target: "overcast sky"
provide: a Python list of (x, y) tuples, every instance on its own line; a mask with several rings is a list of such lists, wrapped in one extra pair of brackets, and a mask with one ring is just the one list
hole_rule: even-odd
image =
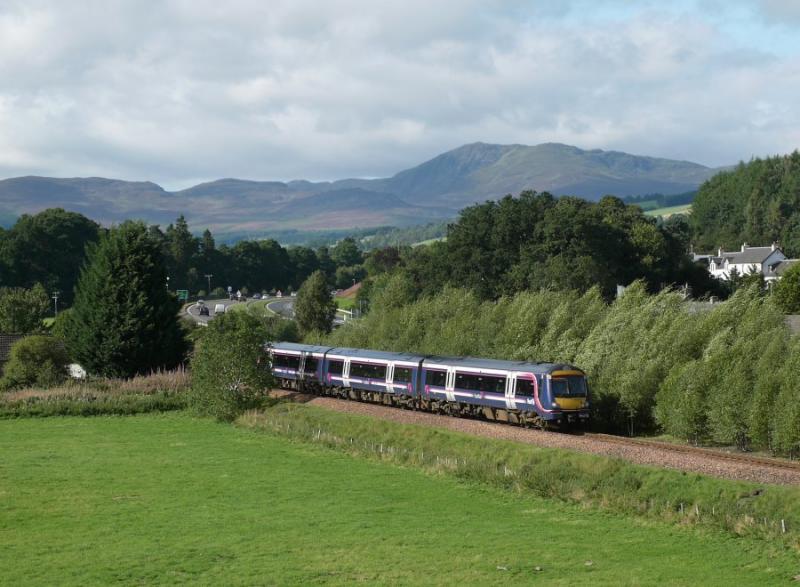
[(789, 152), (800, 147), (800, 0), (571, 1), (453, 0), (224, 0), (121, 1), (0, 0), (0, 175), (100, 176), (153, 181), (173, 189), (220, 177), (287, 180), (386, 176), (467, 142), (524, 143), (556, 142), (722, 165), (757, 156)]

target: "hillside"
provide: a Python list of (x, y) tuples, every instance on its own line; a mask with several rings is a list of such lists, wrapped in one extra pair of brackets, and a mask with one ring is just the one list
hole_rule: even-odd
[(777, 241), (789, 256), (800, 256), (800, 151), (788, 155), (754, 160), (717, 175), (701, 187), (693, 203), (690, 220), (695, 248), (699, 251), (711, 251), (720, 246), (727, 249), (738, 249), (744, 241), (753, 245), (766, 245)]
[(673, 194), (695, 189), (716, 170), (688, 162), (637, 156), (614, 151), (584, 150), (565, 145), (550, 143), (535, 146), (474, 143), (446, 152), (417, 166), (383, 179), (348, 179), (331, 182), (290, 181), (252, 181), (229, 178), (201, 184), (171, 193), (154, 183), (98, 178), (19, 177), (0, 181), (0, 219), (7, 221), (21, 214), (56, 206), (80, 212), (106, 224), (137, 217), (153, 223), (168, 223), (182, 213), (197, 228), (209, 227), (220, 235), (242, 232), (251, 234), (278, 229), (320, 230), (393, 225), (404, 226), (452, 218), (466, 205), (529, 189), (575, 195), (594, 200), (609, 192), (620, 196), (648, 193)]

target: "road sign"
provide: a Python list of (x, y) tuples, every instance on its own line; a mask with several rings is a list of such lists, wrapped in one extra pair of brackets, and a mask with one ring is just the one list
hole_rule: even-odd
[(227, 290), (229, 293), (232, 292), (232, 286), (228, 286), (227, 289)]
[(188, 301), (189, 295), (189, 291), (187, 290), (176, 290), (177, 297), (179, 301)]

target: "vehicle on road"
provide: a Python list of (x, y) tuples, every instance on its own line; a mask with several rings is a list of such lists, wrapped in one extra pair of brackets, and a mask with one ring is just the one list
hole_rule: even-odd
[(223, 314), (226, 312), (226, 308), (224, 304), (220, 303), (219, 303), (215, 305), (214, 311), (215, 315), (218, 314)]
[(260, 300), (261, 298), (261, 294), (257, 293), (255, 293), (252, 295), (252, 299), (255, 300)]
[(202, 316), (209, 316), (210, 312), (208, 306), (204, 305), (200, 305), (199, 308), (199, 315)]
[(506, 361), (468, 357), (448, 357), (385, 352), (364, 349), (324, 347), (284, 342), (268, 344), (273, 374), (283, 387), (313, 393), (461, 416), (484, 417), (491, 420), (544, 428), (554, 424), (563, 426), (586, 423), (589, 417), (589, 394), (585, 372), (570, 364)]

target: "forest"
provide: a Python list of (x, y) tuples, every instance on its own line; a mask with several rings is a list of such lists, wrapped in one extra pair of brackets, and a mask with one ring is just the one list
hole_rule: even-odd
[(702, 185), (693, 203), (690, 222), (695, 249), (699, 251), (715, 251), (720, 246), (728, 250), (738, 249), (744, 242), (754, 245), (768, 245), (776, 241), (790, 258), (800, 257), (800, 152), (796, 151), (788, 155), (753, 160), (747, 163), (742, 163), (732, 170), (717, 174)]

